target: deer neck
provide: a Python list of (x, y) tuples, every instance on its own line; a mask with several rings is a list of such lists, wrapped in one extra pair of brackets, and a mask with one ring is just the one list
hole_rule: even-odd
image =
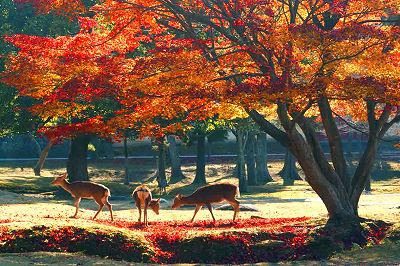
[(193, 204), (197, 203), (196, 199), (197, 198), (192, 195), (188, 195), (190, 196), (182, 196), (181, 199), (184, 204)]
[(72, 192), (72, 188), (70, 183), (66, 180), (63, 180), (63, 181), (60, 185), (62, 188), (68, 192), (73, 196), (74, 196)]

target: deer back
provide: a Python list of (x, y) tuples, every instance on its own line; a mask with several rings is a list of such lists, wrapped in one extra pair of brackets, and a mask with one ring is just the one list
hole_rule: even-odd
[(191, 195), (183, 198), (184, 202), (189, 204), (194, 203), (192, 204), (199, 203), (211, 203), (220, 202), (224, 200), (233, 200), (237, 192), (237, 186), (230, 184), (221, 183), (223, 184), (214, 184), (205, 186), (198, 189)]
[(142, 186), (144, 185), (140, 186), (139, 186), (133, 191), (132, 196), (134, 198), (136, 205), (137, 206), (145, 207), (145, 202), (149, 203), (152, 199), (152, 195), (150, 189), (146, 186)]
[(110, 192), (108, 188), (103, 185), (87, 181), (75, 181), (77, 182), (73, 182), (69, 185), (70, 191), (70, 192), (74, 197), (91, 198), (99, 199), (107, 195), (109, 196)]

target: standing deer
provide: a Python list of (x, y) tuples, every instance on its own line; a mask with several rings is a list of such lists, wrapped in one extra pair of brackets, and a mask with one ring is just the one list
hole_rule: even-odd
[(94, 215), (93, 220), (94, 220), (103, 208), (105, 204), (110, 212), (111, 217), (111, 221), (113, 221), (112, 205), (109, 203), (108, 199), (110, 195), (110, 190), (103, 185), (87, 181), (77, 181), (70, 183), (66, 180), (67, 173), (59, 176), (54, 179), (51, 183), (53, 185), (59, 186), (71, 194), (71, 196), (75, 199), (74, 204), (76, 208), (76, 211), (72, 218), (76, 218), (79, 210), (79, 204), (82, 198), (90, 198), (94, 199), (99, 206), (98, 212)]
[(157, 215), (159, 214), (160, 200), (161, 199), (152, 199), (152, 194), (150, 190), (147, 186), (143, 185), (139, 185), (141, 186), (136, 187), (132, 194), (132, 196), (135, 200), (135, 204), (139, 211), (139, 217), (138, 222), (141, 222), (142, 207), (144, 210), (144, 223), (146, 227), (148, 225), (147, 214), (147, 208), (150, 207)]
[(214, 184), (205, 186), (198, 188), (195, 192), (188, 196), (184, 196), (180, 194), (176, 196), (173, 203), (172, 208), (175, 209), (183, 205), (191, 205), (195, 204), (196, 208), (191, 222), (193, 221), (197, 213), (202, 207), (204, 205), (206, 205), (211, 214), (215, 223), (215, 218), (213, 214), (212, 209), (211, 203), (215, 203), (223, 201), (227, 201), (234, 209), (234, 213), (233, 220), (234, 222), (236, 217), (239, 210), (239, 201), (237, 201), (235, 197), (240, 195), (238, 187), (232, 184), (223, 183), (221, 184)]

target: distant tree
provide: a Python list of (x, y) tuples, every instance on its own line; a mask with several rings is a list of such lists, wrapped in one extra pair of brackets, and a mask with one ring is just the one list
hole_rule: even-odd
[(256, 132), (252, 131), (248, 131), (248, 138), (245, 150), (246, 150), (246, 165), (247, 175), (248, 185), (252, 186), (257, 185), (256, 166), (255, 152), (257, 151), (255, 150), (256, 144)]
[(294, 181), (297, 180), (301, 180), (296, 167), (296, 160), (289, 150), (286, 149), (285, 156), (284, 165), (282, 169), (278, 174), (283, 178), (283, 185), (287, 186), (294, 185)]
[(267, 155), (267, 137), (266, 133), (262, 132), (258, 132), (260, 133), (257, 133), (256, 148), (256, 169), (257, 183), (262, 185), (267, 183), (273, 181), (273, 180), (268, 170)]
[(171, 172), (170, 183), (176, 183), (182, 180), (187, 177), (182, 173), (181, 164), (181, 162), (178, 147), (176, 140), (176, 137), (173, 135), (169, 135), (167, 136), (168, 144), (168, 148), (169, 156), (171, 164)]

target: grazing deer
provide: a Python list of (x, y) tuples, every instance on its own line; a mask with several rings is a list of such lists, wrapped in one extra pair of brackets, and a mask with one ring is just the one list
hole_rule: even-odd
[(223, 183), (221, 184), (214, 184), (205, 186), (198, 188), (195, 192), (188, 196), (184, 196), (180, 194), (176, 196), (173, 203), (172, 208), (175, 209), (183, 205), (197, 205), (191, 222), (193, 221), (197, 213), (202, 207), (203, 205), (207, 206), (215, 223), (215, 218), (213, 214), (212, 209), (211, 203), (215, 203), (220, 202), (224, 200), (231, 204), (234, 209), (233, 221), (235, 221), (236, 216), (239, 211), (239, 202), (234, 197), (239, 196), (239, 192), (238, 187), (232, 184)]
[(152, 199), (152, 194), (150, 190), (147, 186), (143, 185), (139, 185), (141, 186), (136, 187), (132, 194), (132, 196), (135, 200), (135, 204), (139, 211), (139, 217), (138, 222), (141, 222), (141, 219), (142, 209), (144, 209), (144, 223), (147, 227), (148, 223), (147, 216), (147, 208), (150, 207), (158, 216), (159, 212), (160, 204), (160, 199)]
[(62, 175), (55, 178), (51, 183), (52, 185), (61, 186), (65, 190), (70, 193), (73, 198), (75, 199), (74, 204), (76, 208), (76, 211), (72, 218), (76, 218), (79, 210), (79, 204), (82, 198), (90, 198), (94, 199), (99, 206), (99, 208), (93, 219), (94, 220), (103, 208), (105, 204), (110, 212), (111, 217), (111, 221), (113, 221), (112, 205), (109, 203), (108, 199), (110, 195), (110, 190), (103, 185), (87, 181), (77, 181), (70, 183), (66, 180), (67, 173)]

